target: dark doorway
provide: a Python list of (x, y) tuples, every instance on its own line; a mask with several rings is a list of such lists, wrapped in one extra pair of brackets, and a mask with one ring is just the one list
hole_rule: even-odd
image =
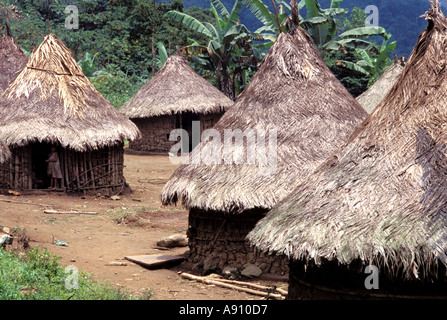
[[(199, 114), (193, 113), (187, 112), (189, 113), (182, 113), (182, 129), (183, 129), (188, 133), (189, 139), (183, 140), (184, 141), (188, 141), (188, 145), (184, 145), (183, 147), (185, 152), (191, 152), (193, 148), (197, 145), (199, 141), (193, 141), (192, 130), (193, 132), (193, 121), (199, 121), (200, 119)], [(199, 134), (200, 135), (200, 124), (198, 124)], [(200, 136), (199, 138), (198, 140), (200, 140)]]
[(46, 143), (35, 143), (31, 145), (32, 163), (33, 189), (47, 189), (50, 185), (51, 181), (47, 173), (47, 164), (45, 160), (48, 159), (51, 152), (51, 148), (52, 144)]

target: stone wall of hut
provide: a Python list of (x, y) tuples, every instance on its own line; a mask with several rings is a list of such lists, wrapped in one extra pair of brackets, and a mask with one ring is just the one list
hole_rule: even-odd
[[(106, 195), (117, 193), (127, 187), (123, 173), (124, 163), (124, 153), (123, 144), (121, 143), (115, 146), (84, 152), (78, 152), (71, 149), (57, 148), (63, 177), (60, 182), (62, 188), (65, 188), (67, 192), (90, 193), (95, 193), (100, 192)], [(36, 177), (33, 161), (32, 149), (31, 145), (23, 147), (10, 149), (12, 155), (10, 159), (0, 166), (0, 188), (6, 188), (16, 190), (31, 190), (42, 187), (37, 185), (36, 180), (41, 179), (46, 177)]]
[(257, 250), (246, 239), (247, 234), (252, 230), (257, 222), (264, 216), (266, 212), (262, 210), (255, 210), (245, 211), (239, 214), (227, 214), (217, 211), (208, 211), (196, 209), (191, 209), (189, 213), (189, 227), (187, 232), (189, 244), (189, 251), (187, 255), (187, 261), (191, 262), (198, 266), (202, 267), (204, 273), (215, 271), (220, 272), (226, 267), (234, 267), (242, 270), (247, 263), (254, 264), (261, 268), (264, 273), (271, 273), (283, 275), (288, 273), (288, 260), (283, 256), (272, 256)]
[[(141, 138), (130, 142), (128, 147), (133, 150), (155, 153), (165, 153), (169, 152), (173, 145), (177, 144), (177, 141), (169, 141), (170, 133), (177, 128), (184, 128), (186, 129), (191, 140), (192, 136), (192, 131), (184, 126), (181, 115), (177, 114), (173, 115), (166, 115), (147, 118), (135, 119), (131, 119), (139, 129), (141, 133)], [(201, 132), (214, 126), (223, 114), (224, 113), (214, 113), (210, 114), (202, 114), (195, 116), (200, 122), (200, 128)]]

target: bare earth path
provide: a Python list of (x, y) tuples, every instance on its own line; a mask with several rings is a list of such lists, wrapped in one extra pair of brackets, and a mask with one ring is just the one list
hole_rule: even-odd
[[(176, 165), (171, 164), (167, 156), (125, 154), (125, 166), (124, 173), (127, 181), (133, 190), (132, 194), (121, 195), (117, 201), (101, 196), (73, 196), (55, 192), (30, 195), (10, 196), (0, 195), (0, 225), (12, 228), (19, 226), (26, 229), (26, 233), (30, 238), (30, 246), (43, 248), (61, 257), (61, 263), (65, 265), (75, 265), (78, 269), (91, 273), (97, 280), (110, 282), (113, 286), (125, 287), (134, 294), (143, 294), (150, 289), (153, 294), (152, 299), (171, 300), (248, 300), (259, 300), (263, 298), (249, 294), (181, 279), (178, 274), (179, 270), (191, 272), (181, 266), (169, 269), (149, 270), (124, 259), (125, 256), (151, 254), (182, 254), (188, 248), (177, 248), (162, 252), (156, 248), (156, 241), (163, 237), (178, 233), (186, 233), (188, 212), (181, 207), (163, 207), (158, 198), (163, 185), (175, 169)], [(97, 212), (97, 215), (53, 214), (45, 214), (44, 209), (87, 212)], [(261, 278), (252, 281), (263, 284), (272, 284), (287, 289), (287, 282)], [(68, 247), (54, 245), (53, 239), (68, 242)], [(126, 266), (107, 266), (111, 262), (125, 262)], [(123, 217), (137, 216), (141, 218), (136, 223)]]

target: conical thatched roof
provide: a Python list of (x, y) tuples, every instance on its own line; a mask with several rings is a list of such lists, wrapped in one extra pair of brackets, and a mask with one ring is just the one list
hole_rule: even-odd
[(16, 42), (10, 36), (4, 35), (0, 38), (0, 93), (2, 93), (8, 86), (18, 75), (26, 65), (28, 58), (20, 48)]
[(447, 266), (447, 107), (447, 63), (445, 59), (447, 44), (447, 20), (443, 15), (438, 2), (433, 2), (431, 10), (425, 15), (429, 25), (421, 35), (405, 68), (387, 97), (352, 135), (347, 143), (314, 172), (312, 176), (267, 214), (249, 235), (249, 240), (260, 249), (286, 255), (291, 259), (320, 262), (327, 260), (334, 260), (347, 265), (356, 260), (382, 268), (391, 273), (399, 270), (407, 279), (417, 274), (420, 278), (435, 270), (440, 261)]
[(186, 112), (190, 112), (206, 114), (211, 113), (216, 113), (224, 111), (233, 105), (233, 101), (226, 96), (203, 78), (194, 72), (189, 66), (187, 61), (181, 56), (174, 55), (169, 57), (164, 65), (154, 77), (147, 83), (127, 102), (119, 109), (130, 118), (142, 118)]
[(0, 98), (0, 138), (9, 146), (21, 146), (34, 141), (54, 143), (58, 142), (64, 147), (68, 147), (80, 151), (84, 151), (113, 145), (126, 139), (133, 140), (140, 134), (135, 125), (111, 105), (92, 85), (72, 57), (71, 53), (55, 35), (49, 35), (43, 41), (33, 52), (26, 66), (16, 79), (4, 92)]
[(401, 65), (396, 63), (389, 67), (379, 79), (366, 91), (357, 97), (357, 101), (361, 104), (368, 113), (371, 113), (374, 109), (386, 96), (395, 83), (403, 68)]
[[(265, 132), (266, 137), (260, 141), (270, 145), (269, 140), (275, 130), (277, 135), (277, 147), (269, 152), (268, 157), (276, 154), (277, 168), (269, 174), (261, 170), (260, 157), (250, 163), (247, 156), (252, 156), (253, 152), (247, 150), (247, 143), (235, 145), (230, 151), (226, 149), (220, 154), (216, 154), (221, 164), (207, 165), (203, 161), (199, 164), (193, 164), (200, 150), (204, 150), (212, 144), (208, 141), (203, 141), (193, 151), (190, 158), (192, 163), (182, 165), (177, 169), (162, 190), (161, 199), (164, 204), (175, 203), (180, 200), (188, 208), (195, 207), (207, 210), (218, 210), (228, 212), (237, 212), (253, 208), (269, 209), (296, 187), (299, 182), (315, 169), (336, 147), (340, 146), (367, 115), (365, 111), (328, 69), (308, 34), (302, 28), (297, 27), (287, 34), (281, 34), (265, 58), (260, 69), (232, 107), (228, 110), (214, 127), (224, 140), (226, 130), (252, 131), (247, 141), (253, 137), (260, 138), (259, 132)], [(247, 158), (240, 164), (230, 163), (225, 160), (232, 154)]]

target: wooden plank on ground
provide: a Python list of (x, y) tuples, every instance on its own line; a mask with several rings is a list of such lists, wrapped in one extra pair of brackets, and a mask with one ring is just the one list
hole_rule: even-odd
[(158, 254), (160, 255), (154, 254), (156, 255), (144, 255), (130, 256), (126, 256), (125, 259), (150, 269), (154, 269), (167, 268), (172, 267), (181, 263), (184, 259), (184, 255), (168, 255)]

